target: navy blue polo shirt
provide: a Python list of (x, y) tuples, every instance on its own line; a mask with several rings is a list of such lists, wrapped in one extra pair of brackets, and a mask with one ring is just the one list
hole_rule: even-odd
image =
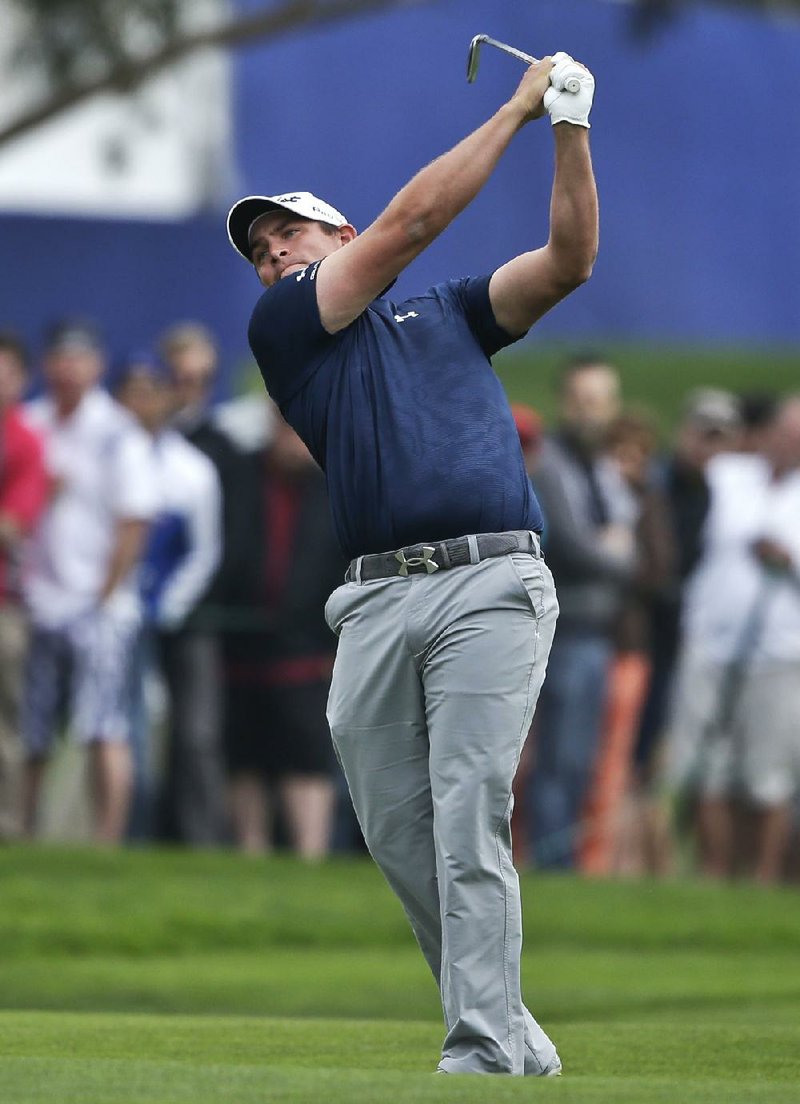
[(489, 276), (448, 281), (399, 304), (378, 297), (353, 323), (332, 336), (323, 329), (317, 304), (315, 281), (319, 261), (283, 279), (263, 294), (254, 310), (249, 327), (249, 342), (270, 394), (326, 474), (335, 530), (344, 554), (349, 558), (473, 533), (542, 528), (542, 515), (527, 475), (516, 428), (503, 388), (490, 365), (490, 355), (516, 340), (498, 326), (489, 301)]

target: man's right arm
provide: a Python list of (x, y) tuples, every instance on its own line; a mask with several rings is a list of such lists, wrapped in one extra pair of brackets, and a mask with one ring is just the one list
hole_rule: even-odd
[(548, 87), (552, 61), (546, 58), (528, 69), (513, 97), (488, 121), (453, 148), (420, 171), (394, 198), (385, 210), (365, 232), (327, 257), (320, 266), (317, 278), (317, 300), (323, 326), (331, 334), (348, 326), (388, 284), (418, 255), (422, 252), (477, 195), (488, 180), (513, 137), (526, 123), (542, 114), (544, 94)]

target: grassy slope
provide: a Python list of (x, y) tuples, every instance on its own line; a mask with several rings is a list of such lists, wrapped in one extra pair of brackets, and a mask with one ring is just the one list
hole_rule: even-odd
[[(765, 391), (781, 393), (800, 389), (800, 349), (787, 348), (666, 346), (604, 343), (598, 350), (620, 369), (625, 401), (650, 408), (664, 432), (674, 425), (686, 393), (694, 387), (717, 386), (740, 392)], [(553, 381), (563, 360), (581, 348), (575, 345), (540, 344), (534, 341), (497, 356), (495, 365), (511, 399), (532, 404), (549, 419), (554, 413)]]
[[(528, 1082), (430, 1078), (442, 1034), (436, 993), (395, 901), (367, 861), (342, 861), (311, 870), (286, 859), (262, 863), (229, 854), (111, 853), (9, 848), (0, 854), (0, 947), (0, 1099), (18, 1104), (48, 1099), (103, 1104), (180, 1101), (361, 1102), (529, 1099)], [(565, 1101), (795, 1101), (800, 1064), (800, 979), (796, 971), (797, 894), (686, 884), (605, 884), (532, 876), (523, 879), (526, 910), (525, 986), (533, 1008), (556, 1037), (570, 1076), (536, 1087)]]

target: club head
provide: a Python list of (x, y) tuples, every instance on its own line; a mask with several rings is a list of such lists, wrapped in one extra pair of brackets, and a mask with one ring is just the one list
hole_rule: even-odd
[(488, 44), (528, 65), (536, 63), (537, 59), (505, 43), (499, 41), (485, 34), (475, 35), (470, 44), (467, 65), (467, 78), (470, 83), (475, 80), (478, 70), (480, 48), (483, 43)]
[(471, 84), (475, 80), (478, 70), (480, 50), (481, 44), (486, 41), (488, 36), (484, 34), (480, 34), (473, 37), (469, 48), (467, 64), (467, 79)]

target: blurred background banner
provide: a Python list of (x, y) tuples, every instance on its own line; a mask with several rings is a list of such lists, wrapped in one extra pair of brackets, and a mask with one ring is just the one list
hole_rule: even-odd
[[(5, 265), (1, 316), (35, 342), (51, 317), (74, 312), (99, 319), (113, 352), (140, 346), (176, 317), (201, 317), (218, 334), (224, 364), (246, 359), (246, 324), (259, 292), (254, 276), (229, 247), (223, 214), (243, 194), (307, 188), (325, 197), (363, 230), (414, 172), (485, 119), (512, 91), (521, 72), (515, 61), (487, 49), (476, 84), (465, 82), (466, 47), (482, 31), (538, 55), (565, 48), (597, 73), (593, 146), (602, 204), (601, 254), (591, 283), (539, 324), (534, 334), (547, 339), (791, 343), (800, 340), (800, 134), (789, 117), (800, 63), (800, 21), (789, 10), (723, 3), (639, 4), (598, 0), (418, 0), (414, 2), (304, 4), (206, 0), (177, 6), (171, 39), (273, 12), (272, 34), (227, 38), (236, 48), (193, 50), (128, 90), (109, 90), (0, 145), (0, 241)], [(451, 276), (489, 270), (513, 255), (545, 240), (551, 156), (544, 120), (517, 141), (484, 191), (452, 228), (398, 281), (398, 296)], [(4, 66), (2, 124), (45, 93), (33, 60), (26, 70)], [(0, 6), (11, 28), (6, 53), (31, 35), (22, 4), (5, 0)], [(153, 45), (142, 30), (141, 56)]]

